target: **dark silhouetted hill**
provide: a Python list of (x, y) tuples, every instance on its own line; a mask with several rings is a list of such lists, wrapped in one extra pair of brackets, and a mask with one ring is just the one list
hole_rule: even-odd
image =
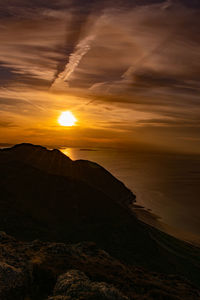
[(80, 180), (97, 189), (116, 201), (117, 200), (121, 202), (124, 201), (134, 201), (135, 197), (131, 191), (125, 187), (125, 185), (114, 177), (105, 169), (99, 165), (93, 162), (82, 160), (73, 161), (57, 149), (52, 150), (48, 150), (44, 147), (40, 146), (36, 146), (31, 144), (19, 144), (11, 148), (1, 149), (1, 154), (0, 161), (7, 162), (11, 162), (16, 161), (24, 163), (39, 169), (53, 175), (57, 175), (71, 177), (69, 178)]

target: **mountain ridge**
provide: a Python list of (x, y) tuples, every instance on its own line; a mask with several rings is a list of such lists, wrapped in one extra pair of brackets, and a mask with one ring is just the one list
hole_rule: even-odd
[[(126, 201), (130, 202), (135, 202), (135, 196), (122, 182), (117, 179), (109, 172), (97, 163), (92, 162), (84, 160), (79, 160), (73, 161), (59, 150), (56, 149), (50, 150), (45, 147), (28, 143), (21, 143), (23, 144), (18, 144), (10, 148), (6, 148), (0, 149), (0, 151), (3, 155), (3, 161), (13, 160), (12, 153), (14, 150), (14, 160), (25, 161), (29, 164), (47, 172), (53, 174), (71, 177), (74, 179), (78, 179), (86, 182), (87, 184), (95, 186), (95, 188), (99, 189), (110, 197), (113, 198), (117, 198), (120, 202), (120, 195), (124, 197), (126, 192), (127, 197)], [(0, 163), (2, 160), (0, 157)], [(116, 191), (117, 186), (117, 193)]]

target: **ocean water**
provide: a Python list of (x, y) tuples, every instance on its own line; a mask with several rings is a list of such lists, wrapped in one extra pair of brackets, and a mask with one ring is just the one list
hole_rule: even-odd
[(193, 155), (158, 153), (138, 152), (107, 149), (89, 149), (67, 148), (61, 150), (73, 160), (84, 159), (97, 162), (109, 171), (126, 185), (136, 196), (137, 204), (143, 206), (146, 210), (150, 210), (154, 214), (158, 216), (163, 223), (168, 225), (175, 230), (194, 236), (198, 240), (200, 240), (200, 155)]

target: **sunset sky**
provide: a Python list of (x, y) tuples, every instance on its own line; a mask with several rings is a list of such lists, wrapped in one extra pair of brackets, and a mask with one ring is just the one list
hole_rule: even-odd
[[(63, 146), (94, 147), (134, 147), (138, 145), (148, 145), (186, 152), (200, 152), (200, 2), (196, 0), (163, 1), (159, 0), (125, 0), (121, 1), (113, 0), (0, 0), (0, 141), (1, 145), (28, 142), (58, 147)], [(61, 126), (57, 121), (63, 111), (71, 111), (77, 120), (75, 126), (69, 127)]]

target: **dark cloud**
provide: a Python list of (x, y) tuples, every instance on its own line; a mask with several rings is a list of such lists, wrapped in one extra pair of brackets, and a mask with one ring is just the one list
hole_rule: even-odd
[(4, 66), (0, 64), (0, 85), (3, 85), (10, 82), (10, 81), (15, 79), (16, 78), (16, 74), (15, 74), (11, 71), (13, 70), (7, 67), (4, 67)]
[[(13, 127), (17, 127), (17, 125), (12, 122), (6, 121), (0, 121), (0, 128), (6, 128)], [(1, 145), (2, 147), (2, 144)]]
[(137, 124), (143, 125), (158, 126), (170, 126), (175, 127), (173, 126), (179, 127), (177, 126), (183, 127), (181, 126), (188, 127), (200, 127), (200, 120), (198, 119), (189, 120), (187, 119), (166, 119), (162, 118), (164, 119), (157, 119), (139, 120), (138, 119)]
[(183, 84), (183, 82), (178, 79), (174, 76), (173, 75), (171, 76), (168, 74), (163, 73), (158, 71), (145, 69), (141, 69), (133, 75), (133, 85), (135, 85), (139, 87), (147, 88), (158, 87), (172, 87), (177, 86), (181, 84)]

